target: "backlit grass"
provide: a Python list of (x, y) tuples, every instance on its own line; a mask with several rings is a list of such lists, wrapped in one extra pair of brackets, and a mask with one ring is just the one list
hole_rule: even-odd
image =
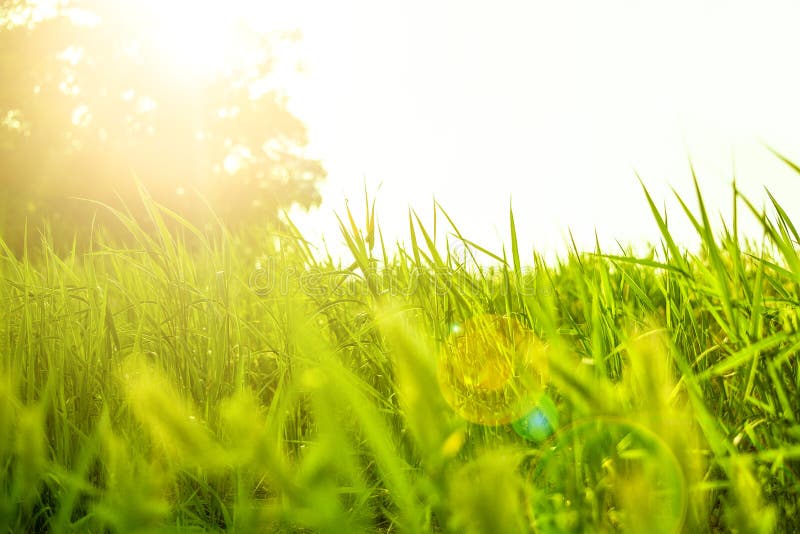
[[(144, 532), (197, 529), (242, 531), (565, 532), (626, 530), (631, 532), (794, 531), (800, 529), (798, 498), (800, 462), (800, 395), (798, 293), (800, 286), (800, 235), (774, 197), (764, 213), (733, 190), (737, 213), (723, 225), (712, 227), (698, 188), (695, 209), (681, 201), (688, 216), (702, 239), (702, 250), (691, 254), (673, 241), (664, 215), (644, 191), (663, 238), (645, 258), (607, 250), (572, 252), (553, 265), (518, 247), (512, 213), (509, 219), (509, 249), (469, 241), (441, 207), (436, 207), (437, 228), (427, 228), (411, 213), (408, 247), (383, 243), (372, 204), (362, 222), (343, 212), (340, 231), (352, 254), (352, 264), (340, 265), (314, 250), (290, 224), (285, 232), (243, 238), (219, 228), (200, 232), (143, 196), (151, 219), (139, 222), (117, 212), (130, 234), (125, 247), (98, 236), (90, 250), (57, 254), (47, 237), (19, 258), (6, 248), (0, 257), (0, 462), (0, 531)], [(744, 245), (738, 235), (738, 216), (759, 218), (764, 241)]]

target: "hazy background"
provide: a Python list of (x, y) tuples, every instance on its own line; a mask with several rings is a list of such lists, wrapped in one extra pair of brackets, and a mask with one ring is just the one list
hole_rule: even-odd
[[(322, 160), (330, 174), (322, 189), (323, 207), (309, 215), (294, 213), (309, 238), (326, 233), (331, 249), (340, 250), (339, 240), (329, 238), (336, 222), (332, 210), (342, 210), (345, 197), (360, 206), (364, 185), (378, 197), (379, 218), (386, 238), (406, 240), (408, 205), (430, 217), (433, 196), (447, 208), (466, 236), (499, 249), (498, 236), (506, 239), (509, 196), (513, 199), (521, 241), (526, 250), (563, 251), (567, 227), (571, 229), (580, 247), (593, 248), (595, 230), (602, 243), (655, 241), (659, 237), (633, 171), (638, 171), (657, 200), (677, 209), (669, 187), (691, 196), (690, 156), (712, 210), (729, 214), (734, 169), (739, 187), (761, 204), (765, 185), (784, 203), (791, 216), (800, 208), (800, 180), (761, 145), (767, 143), (791, 158), (800, 159), (800, 77), (796, 67), (800, 41), (800, 9), (795, 2), (678, 1), (670, 2), (410, 1), (400, 2), (302, 0), (273, 7), (271, 23), (297, 25), (305, 35), (298, 52), (306, 72), (290, 82), (290, 108), (308, 125), (312, 152)], [(675, 209), (670, 223), (679, 239), (691, 246), (693, 230)], [(749, 232), (760, 235), (752, 223)]]

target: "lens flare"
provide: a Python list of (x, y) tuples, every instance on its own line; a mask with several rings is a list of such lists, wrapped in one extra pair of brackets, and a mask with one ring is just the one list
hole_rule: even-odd
[(450, 335), (442, 346), (437, 372), (439, 384), (444, 397), (452, 408), (465, 419), (471, 422), (483, 424), (506, 424), (519, 418), (535, 407), (547, 378), (546, 346), (528, 329), (515, 319), (499, 315), (483, 314), (469, 319), (460, 324), (450, 326)]
[(553, 400), (547, 394), (542, 394), (534, 409), (524, 416), (512, 423), (512, 428), (522, 437), (529, 441), (537, 442), (542, 442), (550, 436), (558, 429), (559, 423), (559, 416), (557, 408)]

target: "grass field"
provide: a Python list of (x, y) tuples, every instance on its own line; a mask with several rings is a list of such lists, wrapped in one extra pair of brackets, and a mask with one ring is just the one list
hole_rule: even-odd
[[(290, 224), (283, 233), (232, 235), (221, 226), (201, 232), (142, 196), (151, 218), (137, 222), (118, 212), (129, 234), (124, 247), (98, 233), (88, 251), (30, 237), (31, 249), (18, 256), (6, 248), (0, 255), (0, 460), (0, 531), (203, 531), (436, 532), (764, 532), (800, 530), (800, 369), (797, 355), (800, 344), (800, 235), (776, 199), (768, 196), (765, 211), (733, 190), (734, 217), (712, 227), (698, 188), (697, 199), (682, 199), (685, 213), (669, 213), (670, 218), (690, 217), (703, 243), (697, 254), (685, 251), (671, 238), (665, 215), (644, 191), (663, 237), (645, 258), (623, 251), (572, 251), (554, 265), (517, 246), (513, 214), (509, 218), (509, 249), (471, 242), (437, 205), (434, 227), (426, 227), (411, 213), (407, 247), (385, 245), (369, 200), (364, 221), (343, 212), (340, 231), (352, 254), (352, 264), (339, 265), (310, 247)], [(745, 242), (738, 233), (738, 217), (758, 217), (764, 229), (764, 241)]]

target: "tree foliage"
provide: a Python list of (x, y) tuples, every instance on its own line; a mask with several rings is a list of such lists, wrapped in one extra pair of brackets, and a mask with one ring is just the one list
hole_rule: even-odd
[[(195, 23), (197, 3), (184, 2), (185, 10), (164, 15), (169, 2), (110, 0), (77, 0), (49, 5), (31, 0), (0, 1), (0, 179), (5, 235), (18, 235), (23, 221), (50, 219), (54, 228), (81, 229), (92, 220), (91, 204), (77, 198), (89, 198), (113, 203), (119, 198), (134, 207), (135, 178), (141, 181), (156, 200), (199, 222), (209, 213), (196, 191), (231, 225), (266, 221), (294, 202), (307, 208), (319, 201), (317, 185), (325, 173), (320, 163), (305, 156), (306, 132), (303, 123), (288, 110), (285, 96), (270, 82), (276, 61), (276, 48), (292, 42), (292, 33), (257, 31), (243, 19), (226, 20), (200, 27), (199, 43), (186, 42), (186, 28)], [(203, 45), (176, 58), (173, 53), (176, 44), (188, 47)], [(222, 38), (236, 37), (237, 47), (227, 51)], [(196, 70), (182, 63), (189, 58), (200, 66)], [(214, 53), (215, 68), (203, 64), (211, 59), (209, 49)], [(211, 8), (225, 10), (223, 2)]]

